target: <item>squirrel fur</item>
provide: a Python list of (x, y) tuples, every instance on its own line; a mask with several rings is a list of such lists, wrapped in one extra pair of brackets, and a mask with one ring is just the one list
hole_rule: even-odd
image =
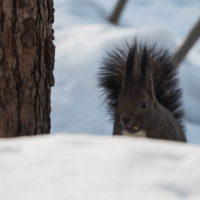
[(150, 45), (135, 40), (134, 42), (126, 43), (120, 47), (115, 48), (107, 54), (103, 61), (103, 65), (100, 69), (98, 76), (99, 85), (102, 90), (109, 112), (114, 120), (113, 135), (119, 135), (144, 136), (150, 138), (164, 139), (178, 141), (186, 142), (186, 137), (184, 131), (183, 119), (184, 115), (181, 99), (182, 94), (177, 75), (177, 69), (173, 64), (167, 49), (159, 48), (154, 44)]

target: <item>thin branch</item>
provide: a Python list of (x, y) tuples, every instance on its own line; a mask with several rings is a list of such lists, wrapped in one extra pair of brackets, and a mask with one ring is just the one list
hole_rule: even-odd
[(109, 19), (109, 21), (113, 23), (114, 24), (118, 24), (119, 19), (124, 8), (128, 0), (118, 0), (118, 1), (114, 10), (112, 14)]
[(178, 67), (182, 61), (183, 61), (187, 54), (199, 37), (200, 35), (200, 17), (197, 22), (190, 32), (189, 33), (182, 45), (176, 50), (174, 54), (173, 59), (174, 64)]

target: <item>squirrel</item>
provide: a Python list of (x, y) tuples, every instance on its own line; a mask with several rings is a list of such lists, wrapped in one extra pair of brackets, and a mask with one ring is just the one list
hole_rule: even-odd
[(103, 58), (103, 63), (98, 73), (98, 84), (101, 89), (107, 105), (108, 111), (111, 115), (114, 122), (113, 131), (113, 135), (122, 135), (137, 136), (158, 139), (163, 139), (176, 141), (187, 142), (185, 134), (183, 120), (184, 114), (181, 101), (182, 93), (177, 75), (177, 70), (175, 66), (172, 62), (171, 57), (168, 50), (164, 48), (158, 47), (155, 43), (150, 45), (146, 43), (135, 40), (130, 43), (127, 42), (121, 46), (115, 48), (111, 51), (107, 53), (107, 56)]

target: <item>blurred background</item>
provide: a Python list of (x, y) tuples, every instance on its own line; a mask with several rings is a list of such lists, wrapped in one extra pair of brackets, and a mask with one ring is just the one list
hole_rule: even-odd
[[(55, 32), (56, 60), (54, 73), (55, 77), (55, 85), (52, 91), (52, 111), (51, 115), (52, 121), (51, 133), (86, 133), (98, 135), (112, 135), (112, 123), (100, 96), (100, 92), (97, 86), (97, 73), (101, 64), (101, 60), (105, 53), (115, 45), (120, 43), (125, 39), (132, 39), (136, 37), (142, 39), (154, 42), (169, 49), (173, 53), (183, 41), (200, 16), (200, 0), (129, 0), (125, 6), (117, 25), (113, 24), (108, 20), (112, 14), (118, 0), (55, 0), (55, 22), (54, 26)], [(183, 97), (185, 112), (186, 132), (189, 142), (193, 143), (200, 144), (200, 41), (197, 41), (184, 60), (179, 67), (181, 84), (183, 88)]]

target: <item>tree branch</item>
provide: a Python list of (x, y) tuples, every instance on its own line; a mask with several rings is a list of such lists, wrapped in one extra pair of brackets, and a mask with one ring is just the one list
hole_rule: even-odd
[(109, 19), (109, 21), (113, 23), (114, 24), (118, 24), (119, 19), (124, 8), (127, 2), (127, 0), (118, 0), (117, 4), (112, 14)]
[(186, 56), (189, 51), (197, 40), (199, 38), (200, 34), (200, 17), (197, 22), (190, 32), (189, 33), (182, 45), (175, 51), (173, 58), (173, 63), (178, 67), (183, 60)]

